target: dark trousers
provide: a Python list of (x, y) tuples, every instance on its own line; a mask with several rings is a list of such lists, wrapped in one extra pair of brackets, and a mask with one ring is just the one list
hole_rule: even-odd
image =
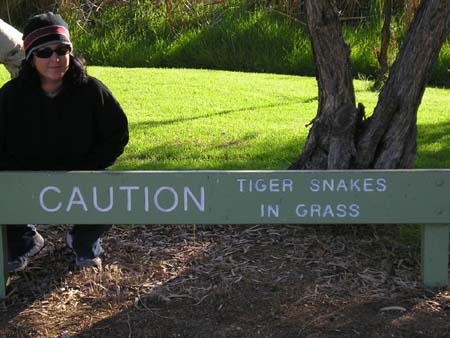
[[(93, 245), (105, 232), (111, 228), (111, 225), (74, 225), (71, 231), (73, 242), (73, 249), (79, 257), (94, 258)], [(33, 245), (33, 237), (36, 232), (35, 226), (23, 225), (10, 225), (6, 226), (7, 234), (7, 238), (8, 254), (10, 258), (14, 259), (28, 252)]]

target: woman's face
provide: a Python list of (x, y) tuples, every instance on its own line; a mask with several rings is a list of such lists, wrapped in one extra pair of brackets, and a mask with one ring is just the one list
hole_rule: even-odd
[(42, 82), (60, 82), (63, 78), (69, 67), (70, 57), (70, 46), (62, 44), (52, 44), (34, 52), (33, 62), (36, 69), (40, 75)]

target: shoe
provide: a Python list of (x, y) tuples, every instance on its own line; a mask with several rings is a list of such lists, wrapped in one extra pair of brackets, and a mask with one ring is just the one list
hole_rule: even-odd
[(95, 268), (101, 269), (102, 267), (102, 262), (101, 258), (97, 257), (93, 258), (77, 257), (76, 255), (76, 264), (78, 268), (97, 267)]
[(27, 258), (23, 256), (19, 256), (19, 257), (11, 261), (8, 260), (8, 266), (7, 264), (8, 271), (10, 274), (22, 271), (25, 269), (28, 264), (28, 260)]
[(26, 257), (32, 257), (36, 255), (43, 249), (45, 245), (45, 241), (43, 237), (38, 233), (34, 226), (35, 225), (28, 225), (32, 230), (35, 233), (31, 237), (33, 244), (29, 250), (23, 255)]
[(8, 272), (13, 273), (21, 271), (25, 269), (28, 263), (28, 258), (36, 255), (43, 249), (45, 245), (45, 241), (43, 237), (38, 233), (34, 225), (28, 224), (31, 230), (29, 235), (27, 234), (23, 237), (25, 241), (29, 241), (30, 248), (25, 253), (20, 256), (8, 261)]
[(96, 267), (100, 269), (102, 266), (102, 260), (98, 256), (102, 254), (104, 251), (101, 245), (100, 239), (97, 239), (93, 245), (92, 250), (95, 257), (91, 258), (79, 256), (73, 248), (73, 236), (71, 232), (68, 232), (66, 236), (66, 243), (68, 247), (72, 250), (75, 256), (75, 262), (77, 267), (81, 268), (92, 267)]

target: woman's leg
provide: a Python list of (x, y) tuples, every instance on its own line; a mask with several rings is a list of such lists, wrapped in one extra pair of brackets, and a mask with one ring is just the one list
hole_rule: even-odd
[(24, 269), (28, 263), (27, 258), (35, 255), (41, 251), (45, 243), (43, 238), (36, 230), (35, 224), (22, 224), (20, 225), (6, 225), (8, 254), (8, 268), (9, 272), (16, 272)]
[(101, 261), (99, 257), (103, 251), (100, 241), (101, 236), (110, 229), (112, 225), (74, 225), (72, 229), (68, 234), (66, 238), (66, 241), (69, 247), (73, 249), (76, 257), (76, 264), (81, 267), (88, 266), (97, 266), (101, 265)]
[(35, 225), (31, 224), (22, 224), (20, 225), (7, 225), (7, 239), (8, 253), (9, 257), (14, 258), (24, 255), (28, 257), (36, 255), (44, 246), (44, 241), (41, 235), (37, 231)]

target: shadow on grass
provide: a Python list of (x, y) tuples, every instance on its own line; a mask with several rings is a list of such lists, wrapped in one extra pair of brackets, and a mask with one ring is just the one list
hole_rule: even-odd
[[(256, 132), (248, 132), (237, 139), (227, 140), (218, 138), (213, 140), (211, 145), (197, 145), (195, 139), (186, 144), (180, 143), (167, 143), (163, 145), (151, 147), (151, 144), (136, 154), (127, 151), (122, 157), (125, 162), (133, 163), (133, 168), (124, 168), (128, 170), (171, 170), (194, 169), (182, 163), (197, 163), (195, 169), (239, 170), (240, 169), (286, 169), (300, 152), (303, 146), (305, 139), (294, 140), (286, 144), (277, 142), (272, 146), (250, 149), (250, 142), (261, 136)], [(279, 104), (272, 104), (231, 110), (226, 110), (214, 113), (190, 117), (183, 117), (160, 121), (146, 121), (129, 124), (133, 133), (151, 133), (151, 128), (167, 125), (172, 125), (186, 123), (196, 120), (213, 118), (218, 116), (283, 106)], [(237, 159), (231, 155), (231, 151), (244, 155)], [(283, 105), (290, 105), (299, 101), (291, 100)], [(311, 102), (317, 98), (309, 98), (304, 102)], [(217, 153), (223, 154), (218, 158)]]
[(299, 101), (302, 103), (307, 103), (305, 104), (309, 103), (316, 102), (318, 101), (318, 96), (315, 96), (313, 97)]
[[(125, 154), (128, 160), (138, 160), (140, 164), (132, 169), (141, 170), (177, 170), (188, 169), (247, 170), (280, 170), (287, 169), (301, 153), (306, 138), (298, 138), (285, 143), (276, 143), (269, 147), (260, 147), (252, 152), (246, 157), (235, 158), (227, 156), (227, 152), (222, 152), (228, 148), (242, 154), (250, 148), (249, 143), (260, 135), (256, 133), (249, 133), (236, 140), (220, 142), (220, 138), (206, 150), (206, 154), (210, 151), (218, 150), (225, 155), (219, 158), (212, 156), (210, 162), (207, 157), (200, 149), (196, 153), (191, 150), (187, 152), (197, 157), (199, 165), (194, 168), (186, 168), (182, 161), (176, 161), (185, 158), (186, 150), (183, 145), (171, 144), (150, 148), (147, 152), (157, 159), (149, 160), (146, 155), (136, 156)], [(450, 123), (443, 122), (432, 124), (422, 124), (418, 126), (418, 148), (415, 168), (450, 168), (450, 142), (447, 141), (450, 134)], [(185, 163), (196, 161), (192, 158), (188, 158)], [(164, 154), (165, 158), (157, 156), (156, 154)], [(178, 164), (182, 167), (174, 167)], [(220, 114), (231, 112), (221, 112)], [(146, 128), (144, 124), (141, 128)]]
[(287, 100), (285, 98), (284, 103), (280, 103), (250, 107), (235, 109), (225, 110), (213, 113), (195, 116), (187, 117), (183, 117), (158, 121), (159, 120), (151, 121), (132, 122), (128, 125), (130, 125), (130, 129), (142, 130), (143, 129), (175, 124), (180, 123), (195, 121), (195, 120), (211, 118), (226, 115), (237, 113), (246, 112), (263, 109), (286, 106), (297, 103), (301, 102), (308, 103), (313, 101), (318, 98), (312, 98), (301, 101), (293, 99)]
[[(228, 155), (225, 149), (242, 149), (237, 151), (242, 153), (249, 147), (248, 143), (257, 137), (257, 134), (244, 135), (241, 139), (230, 142), (217, 142), (211, 146), (204, 152), (200, 149), (196, 152), (189, 150), (190, 157), (186, 159), (186, 151), (182, 145), (170, 144), (151, 148), (147, 151), (151, 154), (165, 154), (161, 157), (152, 155), (153, 159), (149, 160), (148, 157), (126, 155), (125, 160), (129, 161), (138, 160), (138, 164), (133, 165), (133, 170), (242, 170), (286, 170), (295, 160), (297, 155), (300, 154), (304, 141), (305, 140), (293, 141), (287, 144), (280, 144), (270, 147), (261, 147), (257, 150), (253, 150), (246, 156), (238, 156)], [(220, 158), (213, 154), (209, 155), (209, 152), (214, 153), (214, 150), (218, 150), (223, 154)], [(290, 154), (289, 158), (286, 154)]]
[(450, 134), (450, 122), (441, 122), (443, 123), (427, 124), (422, 124), (418, 126), (418, 136), (417, 140), (418, 146), (418, 150), (416, 163), (416, 167), (421, 168), (450, 168), (450, 143), (448, 139)]

